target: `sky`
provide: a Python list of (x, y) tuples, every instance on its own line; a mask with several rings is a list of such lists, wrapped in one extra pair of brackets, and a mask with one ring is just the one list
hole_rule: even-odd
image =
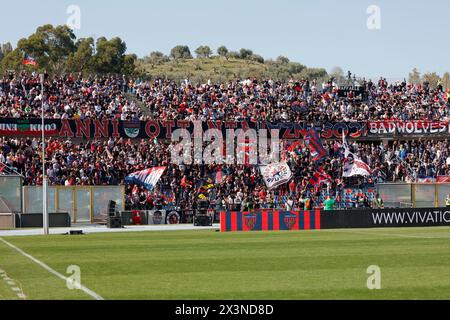
[[(358, 76), (375, 79), (381, 76), (391, 79), (405, 79), (414, 67), (423, 72), (436, 72), (441, 75), (450, 70), (450, 0), (409, 1), (405, 0), (236, 0), (176, 0), (166, 1), (132, 0), (123, 1), (109, 0), (47, 0), (33, 1), (3, 1), (0, 13), (0, 43), (10, 42), (15, 46), (18, 40), (33, 33), (38, 26), (49, 23), (56, 25), (66, 24), (70, 16), (66, 10), (71, 4), (80, 8), (80, 29), (74, 30), (77, 37), (100, 36), (112, 37), (119, 36), (127, 43), (128, 51), (142, 57), (153, 51), (160, 51), (168, 54), (175, 45), (188, 45), (193, 53), (199, 45), (208, 45), (214, 50), (224, 44), (229, 50), (250, 49), (266, 58), (275, 58), (281, 55), (310, 67), (321, 67), (330, 71), (337, 66)], [(366, 10), (373, 5), (377, 6), (379, 15)], [(375, 28), (370, 29), (367, 25), (368, 19)]]

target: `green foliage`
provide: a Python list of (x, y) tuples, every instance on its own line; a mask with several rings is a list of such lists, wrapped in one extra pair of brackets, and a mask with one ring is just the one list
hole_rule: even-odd
[(242, 48), (239, 52), (241, 60), (242, 59), (246, 59), (252, 56), (253, 55), (253, 51), (249, 49)]
[(7, 42), (7, 43), (1, 45), (0, 48), (0, 61), (6, 56), (13, 51), (13, 47), (12, 47), (11, 43)]
[(228, 52), (229, 52), (227, 48), (225, 46), (221, 46), (217, 49), (217, 53), (219, 56), (227, 58)]
[(436, 72), (432, 72), (424, 73), (422, 76), (421, 73), (416, 69), (418, 68), (414, 68), (409, 74), (408, 82), (414, 84), (425, 83), (425, 82), (429, 84), (430, 88), (435, 88), (440, 84), (441, 84), (444, 90), (450, 90), (450, 76), (449, 72), (445, 72), (441, 78)]
[(37, 59), (40, 67), (54, 73), (63, 73), (68, 57), (74, 52), (76, 48), (74, 41), (76, 38), (72, 30), (66, 25), (55, 27), (49, 24), (37, 28), (36, 32), (28, 38), (19, 40), (18, 47), (21, 51), (29, 54)]
[(123, 57), (123, 62), (121, 70), (121, 73), (124, 75), (128, 75), (133, 76), (137, 74), (136, 70), (136, 66), (137, 56), (134, 54), (128, 54)]
[(85, 38), (83, 39), (79, 39), (76, 45), (77, 48), (75, 52), (70, 55), (68, 60), (67, 67), (68, 71), (73, 72), (80, 72), (89, 73), (93, 71), (94, 65), (93, 61), (94, 43), (94, 38)]
[(319, 79), (323, 78), (327, 76), (327, 73), (325, 69), (321, 68), (305, 68), (300, 72), (301, 78), (308, 79)]
[[(138, 61), (137, 68), (144, 73), (147, 79), (166, 78), (171, 79), (178, 82), (182, 81), (187, 77), (191, 79), (194, 83), (205, 83), (209, 78), (214, 82), (223, 82), (239, 78), (241, 79), (254, 77), (278, 80), (285, 80), (306, 78), (311, 79), (322, 79), (322, 76), (327, 77), (325, 69), (314, 69), (310, 71), (303, 64), (292, 62), (284, 65), (280, 65), (271, 60), (264, 61), (261, 57), (255, 61), (250, 59), (244, 60), (240, 58), (234, 58), (233, 52), (229, 52), (227, 61), (218, 56), (205, 59), (173, 60), (157, 65), (152, 65), (148, 63), (147, 59), (142, 59)], [(316, 76), (321, 76), (318, 78), (312, 78)]]
[(49, 24), (37, 28), (36, 32), (26, 38), (19, 40), (16, 50), (12, 51), (12, 46), (7, 44), (1, 48), (2, 53), (7, 52), (1, 60), (0, 69), (5, 70), (9, 69), (20, 70), (35, 67), (26, 67), (22, 66), (22, 61), (25, 53), (34, 57), (39, 64), (38, 71), (46, 71), (52, 74), (62, 74), (66, 72), (81, 72), (85, 74), (133, 74), (135, 71), (134, 66), (137, 59), (135, 55), (125, 56), (126, 44), (118, 37), (108, 40), (103, 37), (99, 38), (96, 42), (93, 38), (84, 38), (77, 40), (75, 35), (71, 29), (65, 25), (55, 27)]
[(241, 59), (241, 57), (240, 53), (235, 51), (230, 51), (232, 52), (229, 52), (227, 56), (229, 57), (227, 58), (236, 59)]
[(263, 64), (265, 60), (264, 59), (261, 55), (253, 54), (247, 58), (249, 59), (249, 60), (261, 63)]
[(170, 55), (170, 57), (176, 60), (181, 59), (192, 59), (192, 56), (190, 50), (188, 46), (178, 45), (172, 49)]
[(335, 82), (339, 83), (343, 83), (345, 80), (345, 75), (343, 69), (339, 67), (335, 67), (331, 70), (330, 75), (330, 77), (334, 79)]
[(442, 78), (442, 83), (444, 90), (450, 90), (450, 76), (449, 72), (448, 72), (444, 73), (444, 74)]
[(169, 62), (170, 60), (170, 58), (162, 53), (163, 52), (155, 51), (153, 52), (151, 52), (149, 56), (145, 57), (144, 60), (145, 62), (151, 64), (152, 66), (159, 65), (164, 64), (162, 63)]
[(22, 64), (23, 59), (23, 55), (21, 51), (17, 48), (11, 52), (4, 57), (1, 61), (0, 64), (0, 68), (1, 72), (3, 72), (7, 70), (21, 70), (25, 67)]
[(102, 37), (97, 40), (96, 47), (96, 53), (93, 58), (95, 66), (95, 73), (105, 74), (109, 73), (118, 74), (122, 73), (125, 59), (126, 45), (120, 38), (116, 37), (108, 41), (105, 37)]
[[(305, 66), (299, 63), (293, 62), (291, 62), (286, 65), (286, 66), (289, 73), (290, 74), (292, 75), (302, 73), (306, 68)], [(325, 76), (326, 72), (319, 75), (318, 76), (314, 75), (310, 76), (313, 78)]]
[(201, 46), (196, 49), (195, 52), (198, 58), (209, 58), (212, 54), (213, 53), (210, 47), (205, 45), (206, 46)]
[(423, 74), (422, 79), (423, 83), (427, 82), (431, 88), (435, 88), (441, 79), (437, 73), (433, 72), (431, 73), (427, 73)]
[(276, 63), (281, 64), (288, 64), (290, 61), (287, 57), (283, 56), (279, 56), (278, 58), (277, 56)]
[(417, 84), (421, 82), (421, 75), (417, 68), (414, 68), (410, 74), (409, 72), (409, 78), (408, 78), (409, 83), (416, 84)]

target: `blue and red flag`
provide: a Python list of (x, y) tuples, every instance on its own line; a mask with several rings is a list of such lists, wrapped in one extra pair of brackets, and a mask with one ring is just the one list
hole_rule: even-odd
[(165, 171), (166, 167), (156, 167), (152, 168), (133, 173), (125, 178), (125, 183), (139, 185), (145, 187), (147, 190), (152, 191), (158, 182)]
[(38, 65), (38, 64), (37, 60), (33, 57), (27, 54), (26, 53), (23, 60), (23, 64), (25, 65), (29, 65), (37, 67)]
[(321, 139), (318, 133), (313, 128), (307, 132), (306, 133), (304, 138), (306, 143), (310, 149), (314, 161), (319, 161), (328, 156), (328, 153), (323, 146)]
[(324, 168), (318, 168), (318, 170), (314, 173), (313, 177), (309, 180), (309, 185), (314, 186), (315, 186), (322, 183), (322, 182), (327, 181), (331, 182), (332, 180), (331, 176), (326, 173), (323, 169)]

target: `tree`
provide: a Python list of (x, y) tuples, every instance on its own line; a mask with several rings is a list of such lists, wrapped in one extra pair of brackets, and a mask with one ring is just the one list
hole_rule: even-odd
[(149, 56), (144, 59), (153, 66), (155, 65), (159, 65), (163, 63), (167, 62), (170, 60), (168, 56), (164, 55), (162, 52), (156, 51), (152, 51)]
[(301, 77), (302, 77), (309, 80), (319, 79), (324, 77), (327, 76), (327, 73), (325, 69), (319, 68), (305, 68), (301, 73)]
[(18, 47), (21, 51), (31, 55), (36, 58), (41, 68), (56, 73), (63, 73), (67, 60), (71, 54), (77, 49), (74, 41), (76, 37), (71, 29), (67, 25), (63, 25), (55, 27), (49, 24), (37, 28), (36, 32), (29, 37), (19, 40)]
[(65, 25), (53, 27), (50, 23), (37, 28), (35, 33), (26, 38), (19, 40), (17, 48), (13, 51), (11, 44), (7, 43), (0, 48), (4, 56), (1, 62), (1, 66), (2, 70), (8, 69), (19, 70), (28, 67), (23, 67), (22, 64), (24, 53), (30, 55), (36, 59), (39, 65), (39, 71), (46, 71), (52, 74), (61, 74), (65, 72), (77, 72), (105, 74), (126, 74), (133, 73), (137, 57), (134, 55), (125, 56), (126, 44), (119, 38), (114, 38), (108, 41), (105, 37), (98, 38), (94, 46), (95, 39), (91, 38), (83, 38), (76, 41), (76, 37), (71, 29)]
[(5, 56), (14, 50), (13, 49), (13, 48), (10, 42), (8, 42), (4, 44), (1, 47), (1, 49), (4, 55)]
[(264, 59), (261, 55), (253, 54), (247, 58), (252, 61), (253, 61), (264, 64)]
[(78, 40), (76, 44), (77, 48), (75, 52), (70, 55), (67, 64), (67, 70), (71, 72), (82, 72), (89, 73), (93, 70), (94, 64), (93, 58), (94, 46), (94, 40), (91, 36), (90, 38), (83, 38)]
[(235, 51), (230, 51), (227, 56), (229, 58), (236, 59), (240, 59), (241, 57), (240, 53)]
[(188, 46), (178, 45), (172, 49), (170, 54), (171, 58), (176, 59), (174, 60), (183, 59), (192, 59), (192, 56), (190, 50)]
[(239, 54), (240, 52), (240, 58), (242, 59), (246, 59), (253, 55), (253, 51), (249, 49), (241, 48)]
[(225, 58), (228, 59), (228, 52), (229, 52), (227, 48), (224, 46), (220, 46), (217, 50), (217, 54), (220, 56)]
[(305, 66), (299, 63), (293, 62), (289, 62), (287, 66), (288, 73), (291, 75), (298, 74), (302, 73), (306, 68)]
[(442, 78), (442, 85), (445, 91), (446, 90), (450, 90), (450, 76), (449, 72), (448, 72), (444, 73), (444, 74)]
[(290, 61), (287, 57), (283, 56), (279, 56), (278, 58), (277, 56), (276, 63), (281, 64), (288, 64)]
[(410, 74), (409, 72), (408, 82), (412, 84), (419, 84), (421, 81), (421, 75), (417, 68), (414, 68)]
[(1, 45), (0, 48), (0, 60), (1, 60), (6, 56), (13, 51), (13, 47), (12, 47), (11, 43), (7, 42), (7, 43)]
[(195, 52), (196, 53), (198, 58), (209, 58), (212, 54), (213, 53), (209, 46), (204, 45), (206, 46), (201, 46), (196, 49)]
[(129, 54), (124, 56), (121, 70), (121, 74), (131, 76), (136, 74), (136, 70), (137, 70), (136, 66), (137, 56), (134, 54)]
[(97, 40), (96, 47), (96, 53), (94, 57), (94, 68), (95, 72), (102, 74), (106, 74), (110, 73), (117, 74), (121, 74), (124, 65), (124, 61), (126, 49), (126, 45), (120, 38), (116, 37), (108, 40), (104, 37), (102, 37)]
[(23, 57), (23, 53), (17, 48), (5, 56), (4, 57), (0, 62), (0, 70), (5, 71), (9, 69), (14, 70), (20, 70), (22, 67)]
[(435, 72), (432, 73), (425, 73), (422, 77), (422, 81), (424, 82), (428, 82), (430, 87), (431, 88), (435, 89), (437, 85), (440, 80), (439, 74), (438, 76)]
[(330, 77), (333, 78), (336, 83), (341, 83), (345, 81), (345, 75), (343, 69), (339, 67), (334, 67), (331, 71), (330, 73)]

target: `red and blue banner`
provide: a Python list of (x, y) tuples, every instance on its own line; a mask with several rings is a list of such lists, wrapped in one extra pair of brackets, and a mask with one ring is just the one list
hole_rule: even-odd
[(317, 133), (313, 128), (306, 133), (304, 139), (311, 151), (311, 155), (313, 156), (313, 161), (319, 161), (324, 158), (328, 156), (328, 152), (324, 149), (319, 133)]
[(321, 210), (301, 211), (290, 211), (268, 210), (260, 210), (262, 211), (248, 212), (221, 212), (220, 217), (220, 228), (221, 232), (234, 232), (241, 231), (245, 232), (254, 231), (263, 231), (316, 230), (321, 229)]

